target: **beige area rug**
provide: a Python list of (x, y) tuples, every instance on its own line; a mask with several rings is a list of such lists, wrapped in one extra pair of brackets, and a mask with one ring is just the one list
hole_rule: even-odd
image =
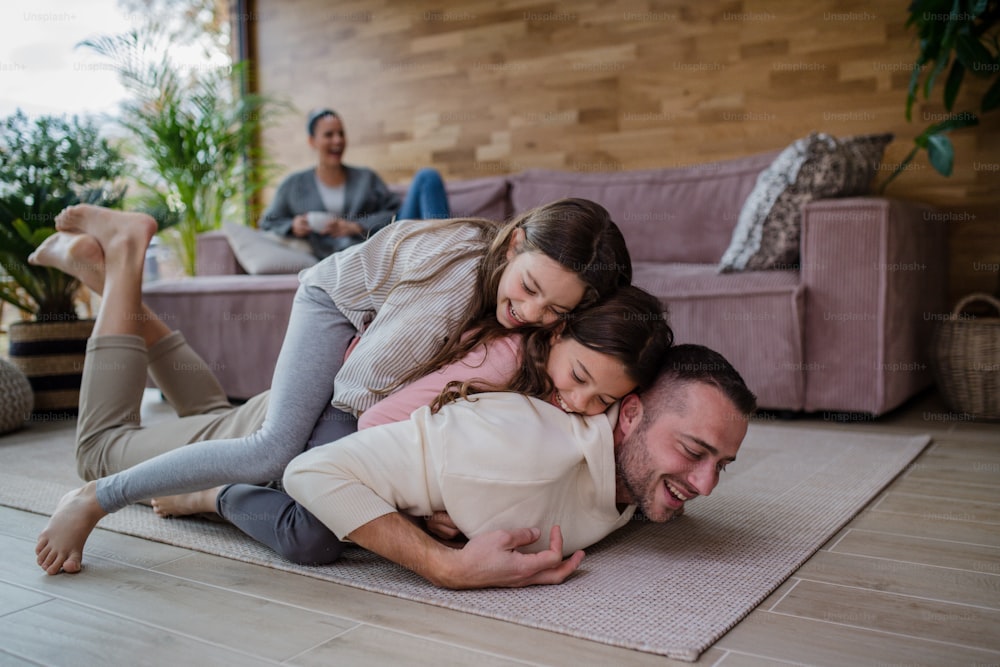
[[(930, 441), (929, 436), (896, 436), (806, 429), (792, 425), (754, 424), (736, 463), (730, 466), (713, 496), (690, 503), (685, 517), (664, 525), (635, 522), (590, 549), (580, 571), (562, 585), (515, 590), (453, 591), (439, 590), (404, 569), (357, 548), (334, 566), (309, 568), (291, 565), (230, 527), (194, 519), (160, 520), (147, 507), (131, 507), (102, 521), (102, 528), (395, 596), (691, 662), (748, 614), (910, 463)], [(0, 504), (39, 513), (50, 514), (61, 495), (75, 484), (70, 432), (65, 427), (43, 441), (18, 443), (17, 433), (0, 439)]]

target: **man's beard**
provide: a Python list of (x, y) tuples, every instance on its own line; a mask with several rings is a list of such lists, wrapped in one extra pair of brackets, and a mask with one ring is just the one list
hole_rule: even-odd
[(658, 518), (653, 508), (657, 486), (653, 483), (657, 476), (652, 469), (649, 453), (646, 445), (647, 421), (644, 417), (634, 431), (625, 437), (620, 447), (620, 452), (616, 460), (616, 472), (624, 487), (631, 497), (632, 501), (645, 516), (653, 521), (664, 521), (669, 517)]

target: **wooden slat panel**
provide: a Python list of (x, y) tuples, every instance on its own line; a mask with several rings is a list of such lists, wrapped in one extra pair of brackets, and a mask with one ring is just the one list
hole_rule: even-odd
[[(604, 163), (620, 170), (692, 164), (779, 149), (812, 130), (848, 135), (890, 131), (897, 134), (880, 175), (884, 178), (909, 150), (913, 137), (944, 114), (939, 94), (914, 106), (914, 122), (906, 123), (902, 108), (915, 54), (915, 36), (905, 26), (905, 3), (866, 3), (838, 0), (803, 3), (725, 0), (685, 3), (632, 0), (583, 0), (570, 4), (538, 1), (454, 0), (391, 2), (376, 0), (328, 3), (323, 0), (258, 0), (252, 29), (256, 39), (260, 90), (292, 101), (300, 110), (264, 134), (265, 145), (288, 170), (304, 167), (313, 161), (302, 136), (302, 114), (312, 106), (331, 105), (343, 114), (351, 143), (347, 160), (373, 167), (391, 181), (404, 181), (421, 166), (434, 166), (451, 178), (472, 178), (532, 167), (571, 169)], [(987, 115), (979, 128), (952, 133), (957, 155), (953, 177), (940, 177), (921, 155), (889, 191), (894, 196), (932, 202), (950, 215), (951, 294), (954, 299), (973, 290), (994, 291), (1000, 278), (1000, 114)], [(956, 109), (974, 109), (988, 81), (971, 78)]]

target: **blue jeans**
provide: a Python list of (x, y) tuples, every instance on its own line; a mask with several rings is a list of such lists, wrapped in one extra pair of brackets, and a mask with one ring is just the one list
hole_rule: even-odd
[(396, 216), (396, 220), (418, 220), (450, 218), (450, 211), (447, 196), (441, 176), (435, 169), (425, 168), (420, 170), (415, 174), (403, 203)]

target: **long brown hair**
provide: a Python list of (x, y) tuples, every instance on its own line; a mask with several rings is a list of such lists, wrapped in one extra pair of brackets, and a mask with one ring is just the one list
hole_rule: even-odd
[[(455, 224), (472, 224), (478, 226), (486, 248), (476, 270), (476, 279), (472, 294), (458, 320), (459, 325), (438, 352), (430, 359), (418, 365), (400, 379), (398, 383), (376, 393), (387, 393), (463, 357), (478, 345), (509, 333), (496, 319), (497, 295), (500, 281), (508, 263), (508, 250), (516, 230), (523, 230), (524, 240), (515, 248), (515, 252), (541, 252), (578, 276), (585, 286), (584, 296), (577, 308), (584, 308), (631, 282), (632, 272), (631, 260), (620, 230), (603, 206), (585, 199), (571, 198), (559, 200), (526, 212), (503, 225), (480, 219), (446, 220), (416, 229), (413, 234)], [(449, 260), (447, 266), (468, 259), (469, 253), (463, 253)]]
[(626, 286), (588, 308), (568, 314), (563, 321), (549, 327), (533, 330), (522, 337), (520, 349), (521, 363), (515, 376), (503, 386), (472, 382), (451, 382), (431, 404), (434, 411), (451, 401), (485, 391), (512, 391), (547, 400), (555, 389), (547, 370), (547, 362), (555, 334), (569, 338), (594, 351), (609, 355), (619, 362), (625, 375), (637, 384), (637, 391), (641, 391), (652, 385), (673, 342), (673, 333), (667, 322), (666, 309), (656, 297), (637, 287)]

